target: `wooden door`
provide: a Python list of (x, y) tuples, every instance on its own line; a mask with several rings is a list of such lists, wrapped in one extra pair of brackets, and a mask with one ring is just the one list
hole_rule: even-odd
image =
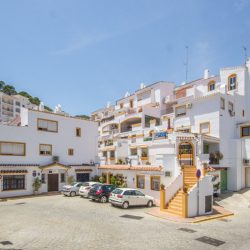
[(54, 191), (58, 191), (59, 190), (58, 187), (58, 174), (48, 174), (48, 192)]

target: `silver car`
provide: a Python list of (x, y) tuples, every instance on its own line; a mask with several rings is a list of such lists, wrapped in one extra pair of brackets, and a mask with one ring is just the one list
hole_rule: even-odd
[(126, 188), (117, 188), (112, 192), (110, 196), (109, 201), (113, 206), (120, 206), (125, 209), (129, 208), (131, 206), (145, 206), (152, 207), (154, 204), (155, 206), (155, 199), (152, 197), (144, 194), (140, 191), (136, 189)]
[(63, 186), (62, 193), (63, 194), (66, 196), (70, 196), (72, 197), (78, 195), (79, 195), (79, 191), (80, 187), (84, 184), (81, 182), (75, 182), (70, 185), (67, 185)]
[(96, 185), (100, 184), (102, 183), (96, 182), (86, 182), (84, 183), (83, 184), (80, 188), (79, 191), (80, 198), (81, 197), (87, 198), (89, 193), (89, 190)]

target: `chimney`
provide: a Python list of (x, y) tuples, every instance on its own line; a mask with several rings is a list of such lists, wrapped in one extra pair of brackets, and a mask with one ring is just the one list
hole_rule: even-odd
[(204, 79), (208, 79), (209, 77), (209, 71), (210, 70), (206, 69), (204, 71)]
[(41, 102), (40, 101), (39, 108), (38, 107), (39, 111), (44, 111), (44, 104), (45, 103)]
[(140, 89), (141, 89), (145, 88), (145, 84), (143, 83), (140, 84)]

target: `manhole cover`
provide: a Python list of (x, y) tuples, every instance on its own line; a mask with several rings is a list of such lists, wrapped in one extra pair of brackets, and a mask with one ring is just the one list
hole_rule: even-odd
[(224, 244), (226, 242), (222, 241), (212, 238), (204, 236), (205, 237), (198, 238), (195, 240), (202, 242), (206, 244), (212, 245), (217, 247)]
[(27, 204), (25, 202), (21, 202), (19, 203), (15, 203), (15, 205), (22, 205)]
[(178, 230), (185, 232), (191, 233), (195, 233), (197, 231), (187, 228), (179, 228)]
[(1, 242), (0, 243), (0, 244), (5, 245), (13, 245), (12, 242), (8, 241), (3, 241)]
[(139, 220), (140, 220), (144, 218), (145, 217), (131, 215), (123, 215), (119, 217), (132, 219)]

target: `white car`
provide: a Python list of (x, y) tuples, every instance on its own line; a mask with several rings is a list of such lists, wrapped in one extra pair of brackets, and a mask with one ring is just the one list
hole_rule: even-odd
[(72, 197), (78, 195), (79, 195), (79, 191), (80, 187), (84, 184), (81, 182), (75, 182), (70, 185), (67, 185), (63, 186), (62, 193), (63, 194), (66, 196), (70, 196)]
[(80, 188), (79, 191), (80, 198), (81, 197), (87, 198), (89, 193), (89, 190), (96, 185), (102, 184), (98, 182), (86, 182), (84, 183), (83, 184)]
[(152, 197), (144, 194), (140, 191), (136, 189), (126, 188), (116, 188), (111, 194), (109, 198), (109, 202), (114, 206), (120, 206), (125, 209), (129, 208), (131, 206), (145, 206), (152, 207), (154, 204), (155, 206), (155, 199)]

